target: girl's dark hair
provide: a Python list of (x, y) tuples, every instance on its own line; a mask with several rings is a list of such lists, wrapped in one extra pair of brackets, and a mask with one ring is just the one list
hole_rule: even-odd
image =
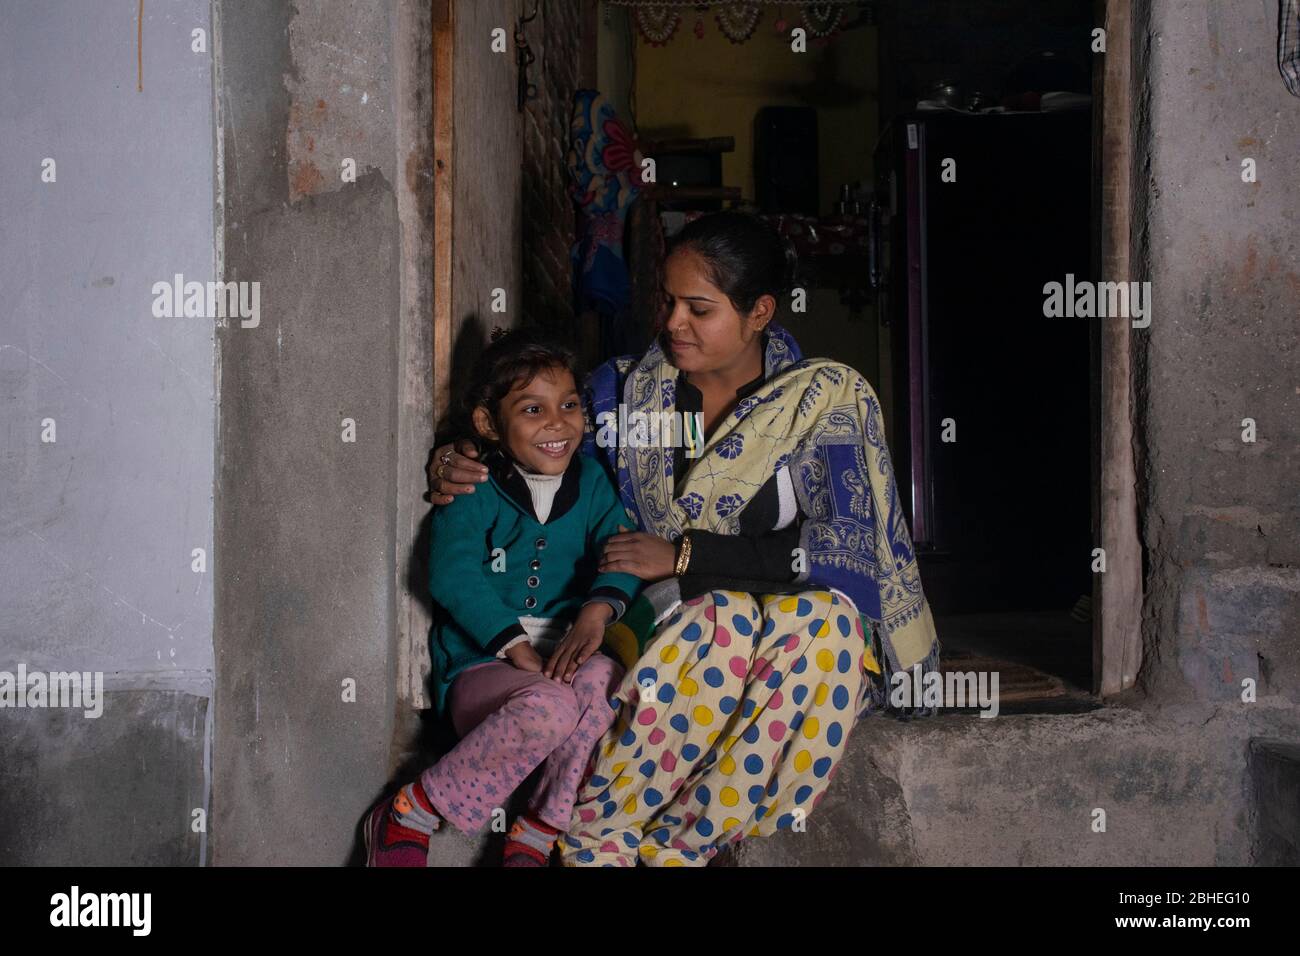
[(735, 309), (743, 314), (749, 313), (763, 294), (772, 294), (779, 306), (783, 297), (794, 285), (798, 262), (795, 247), (765, 221), (750, 213), (733, 210), (703, 216), (687, 224), (671, 239), (667, 249), (668, 254), (686, 248), (698, 254), (705, 262), (711, 282), (726, 294)]
[(576, 355), (570, 347), (531, 327), (508, 330), (494, 329), (491, 342), (478, 358), (471, 372), (469, 385), (462, 397), (459, 414), (463, 431), (481, 445), (492, 443), (477, 433), (471, 421), (474, 408), (483, 405), (501, 432), (499, 412), (501, 402), (514, 386), (530, 381), (538, 374), (549, 369), (561, 369), (571, 372), (577, 383)]

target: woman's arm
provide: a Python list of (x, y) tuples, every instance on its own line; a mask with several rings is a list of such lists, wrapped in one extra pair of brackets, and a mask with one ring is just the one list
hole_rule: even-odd
[[(799, 546), (804, 517), (792, 498), (787, 502), (793, 512), (782, 519), (781, 497), (775, 475), (749, 503), (741, 517), (740, 532), (733, 535), (700, 530), (686, 531), (692, 546), (685, 570), (679, 577), (679, 590), (687, 599), (714, 589), (770, 593), (793, 593), (803, 587), (794, 583), (803, 569), (795, 569), (794, 552)], [(681, 551), (681, 545), (644, 533), (613, 535), (606, 547), (601, 567), (630, 571), (649, 583), (673, 576)], [(772, 527), (783, 522), (784, 528)]]
[(488, 468), (477, 461), (478, 451), (470, 439), (462, 439), (454, 443), (448, 443), (435, 448), (431, 453), (426, 468), (429, 485), (429, 501), (435, 505), (448, 505), (459, 495), (474, 492), (474, 485), (488, 480)]
[(688, 564), (680, 582), (683, 592), (693, 596), (713, 589), (779, 593), (796, 590), (792, 585), (799, 572), (795, 567), (794, 554), (799, 545), (803, 517), (792, 490), (782, 493), (783, 475), (778, 473), (771, 477), (748, 503), (740, 516), (738, 534), (723, 534), (705, 531), (689, 531), (692, 546)]
[(800, 523), (796, 521), (787, 527), (758, 535), (726, 535), (705, 531), (690, 531), (691, 551), (686, 571), (680, 577), (680, 588), (684, 600), (712, 590), (734, 590), (755, 593), (778, 593), (799, 590), (793, 582), (798, 573), (794, 565), (794, 551), (799, 546)]

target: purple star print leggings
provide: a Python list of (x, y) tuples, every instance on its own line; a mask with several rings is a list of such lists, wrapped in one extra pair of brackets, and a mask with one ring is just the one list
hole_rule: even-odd
[(463, 832), (475, 832), (489, 821), (495, 808), (504, 807), (511, 794), (537, 766), (544, 763), (542, 775), (528, 806), (543, 822), (562, 830), (568, 827), (578, 791), (597, 743), (615, 720), (618, 702), (610, 703), (624, 673), (621, 664), (597, 652), (578, 669), (571, 685), (498, 661), (470, 667), (453, 681), (448, 708), (461, 742), (421, 775), (423, 787), (440, 814)]

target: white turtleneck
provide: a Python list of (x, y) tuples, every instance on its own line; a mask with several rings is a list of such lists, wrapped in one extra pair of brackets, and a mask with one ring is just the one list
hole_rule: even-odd
[(544, 524), (548, 519), (555, 496), (564, 477), (563, 473), (555, 475), (549, 475), (527, 472), (515, 462), (514, 466), (526, 482), (538, 521)]

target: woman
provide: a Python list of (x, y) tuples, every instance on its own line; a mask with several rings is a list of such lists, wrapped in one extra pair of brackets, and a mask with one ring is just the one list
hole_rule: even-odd
[[(803, 360), (790, 334), (772, 322), (779, 298), (789, 289), (793, 256), (774, 232), (754, 217), (732, 211), (700, 218), (678, 233), (665, 264), (666, 319), (656, 342), (641, 359), (615, 358), (591, 373), (585, 386), (588, 426), (584, 451), (606, 462), (637, 531), (616, 535), (606, 543), (600, 570), (631, 573), (645, 581), (641, 633), (610, 633), (629, 668), (620, 690), (621, 717), (599, 746), (564, 842), (564, 863), (580, 865), (702, 865), (726, 843), (787, 828), (799, 829), (824, 792), (857, 716), (884, 705), (889, 673), (914, 668), (937, 669), (939, 648), (894, 483), (877, 396), (863, 377), (847, 366), (820, 359)], [(669, 447), (609, 428), (651, 412), (700, 413), (703, 423), (703, 450)], [(443, 446), (435, 452), (430, 476), (435, 503), (471, 488), (481, 466)]]

